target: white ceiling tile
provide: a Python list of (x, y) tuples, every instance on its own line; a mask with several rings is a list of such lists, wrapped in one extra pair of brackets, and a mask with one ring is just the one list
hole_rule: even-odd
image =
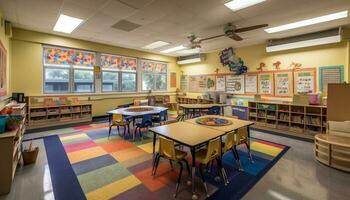
[(127, 5), (116, 0), (110, 0), (109, 2), (102, 7), (101, 12), (107, 15), (116, 20), (122, 19), (126, 18), (130, 16), (138, 10), (134, 8)]
[(118, 0), (121, 2), (131, 7), (138, 9), (140, 9), (148, 5), (154, 1), (155, 0)]

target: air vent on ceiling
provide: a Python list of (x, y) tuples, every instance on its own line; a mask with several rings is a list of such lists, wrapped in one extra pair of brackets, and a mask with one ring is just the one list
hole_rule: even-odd
[(306, 34), (287, 38), (268, 40), (266, 48), (266, 52), (282, 51), (285, 50), (300, 48), (314, 46), (326, 44), (336, 43), (341, 42), (342, 37), (341, 34), (341, 28), (336, 28), (338, 29), (333, 29), (319, 32)]
[(141, 26), (141, 25), (125, 20), (121, 20), (119, 21), (115, 24), (112, 27), (116, 29), (121, 30), (128, 32), (129, 32), (136, 29), (137, 28)]
[(193, 55), (185, 56), (181, 56), (177, 58), (177, 64), (181, 65), (193, 63), (200, 62), (204, 61), (206, 57), (205, 54), (195, 54)]

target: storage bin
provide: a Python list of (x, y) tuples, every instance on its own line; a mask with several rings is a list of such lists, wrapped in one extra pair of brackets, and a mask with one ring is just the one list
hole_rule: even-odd
[(4, 133), (6, 129), (6, 125), (8, 117), (9, 116), (0, 116), (0, 133)]

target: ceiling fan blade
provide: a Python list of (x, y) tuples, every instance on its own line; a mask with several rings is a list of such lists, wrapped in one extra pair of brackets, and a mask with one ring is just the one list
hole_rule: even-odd
[(266, 27), (269, 25), (267, 24), (262, 24), (258, 25), (248, 27), (240, 28), (239, 28), (234, 31), (237, 33), (244, 32), (253, 30), (261, 28)]
[(227, 35), (226, 36), (234, 40), (239, 41), (243, 40), (243, 38), (238, 35), (234, 33), (231, 33)]
[(207, 40), (214, 39), (220, 37), (225, 36), (225, 34), (220, 34), (222, 35), (218, 35), (206, 38), (200, 39), (199, 42), (206, 41)]

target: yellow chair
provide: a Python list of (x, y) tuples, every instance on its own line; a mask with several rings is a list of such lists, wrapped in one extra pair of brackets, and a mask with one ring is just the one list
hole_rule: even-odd
[(128, 129), (128, 133), (130, 134), (130, 121), (125, 119), (122, 114), (113, 114), (112, 119), (112, 121), (109, 127), (109, 131), (108, 138), (110, 137), (112, 127), (115, 126), (117, 126), (118, 134), (120, 134), (119, 132), (119, 128), (121, 125), (124, 129), (124, 138), (126, 134), (126, 129)]
[(159, 164), (160, 158), (164, 158), (168, 159), (172, 169), (173, 167), (172, 162), (174, 161), (178, 163), (180, 167), (180, 170), (176, 186), (175, 197), (177, 196), (179, 186), (181, 179), (183, 169), (183, 165), (182, 162), (184, 162), (188, 171), (189, 175), (191, 175), (189, 165), (187, 159), (186, 161), (187, 152), (182, 151), (175, 148), (175, 144), (173, 140), (170, 140), (160, 136), (159, 141), (159, 152), (157, 153), (153, 164), (152, 175), (155, 176), (157, 169)]
[(196, 159), (200, 164), (199, 165), (199, 169), (203, 184), (208, 198), (208, 190), (207, 186), (203, 172), (203, 166), (204, 166), (215, 160), (216, 160), (217, 164), (220, 169), (220, 171), (218, 168), (218, 170), (222, 177), (226, 186), (227, 180), (226, 173), (222, 166), (221, 159), (221, 152), (220, 150), (221, 146), (220, 142), (220, 138), (217, 138), (212, 140), (208, 142), (207, 148), (201, 149), (199, 150), (195, 153)]

